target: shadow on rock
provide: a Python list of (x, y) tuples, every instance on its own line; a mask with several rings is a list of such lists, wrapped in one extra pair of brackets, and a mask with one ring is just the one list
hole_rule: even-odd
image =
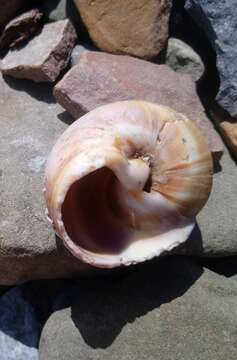
[(77, 118), (74, 118), (69, 112), (65, 111), (64, 111), (57, 115), (58, 119), (68, 125), (70, 125), (81, 117), (87, 113), (83, 110), (79, 111), (81, 112), (78, 111), (78, 115)]
[(85, 342), (93, 348), (105, 348), (111, 345), (122, 329), (127, 323), (132, 323), (135, 319), (144, 315), (148, 312), (183, 295), (202, 274), (202, 268), (197, 266), (186, 257), (172, 256), (130, 268), (132, 270), (125, 276), (119, 279), (114, 278), (109, 281), (108, 279), (91, 279), (81, 284), (80, 290), (76, 288), (72, 298), (71, 309), (71, 316), (74, 323), (80, 332)]
[(56, 103), (56, 101), (52, 93), (53, 88), (54, 84), (44, 83), (36, 83), (30, 80), (22, 79), (18, 79), (5, 75), (3, 77), (5, 81), (9, 86), (15, 90), (27, 92), (30, 96), (38, 100), (39, 101), (45, 102), (49, 104)]
[(237, 275), (237, 256), (227, 256), (229, 257), (217, 258), (213, 258), (199, 259), (199, 263), (203, 266), (204, 266), (210, 270), (226, 277), (229, 278)]
[[(14, 287), (11, 288), (0, 297), (0, 348), (4, 351), (14, 351), (14, 346), (16, 346), (15, 340), (20, 343), (25, 345), (30, 348), (38, 348), (39, 337), (44, 324), (52, 312), (52, 304), (56, 296), (61, 290), (63, 285), (65, 290), (67, 289), (67, 285), (69, 282), (58, 280), (56, 281), (41, 281), (33, 282)], [(24, 348), (20, 349), (20, 345), (18, 345), (18, 350), (22, 352)], [(8, 359), (13, 358), (10, 353)], [(12, 349), (8, 348), (12, 345)]]
[(75, 119), (71, 114), (66, 111), (64, 111), (62, 112), (57, 115), (58, 119), (68, 125), (71, 125), (75, 120)]
[(214, 152), (216, 153), (212, 153), (213, 165), (213, 174), (218, 173), (222, 171), (222, 167), (220, 163), (220, 161), (223, 155), (223, 152)]
[(198, 223), (196, 223), (189, 237), (184, 243), (180, 245), (171, 252), (174, 254), (194, 255), (193, 254), (197, 255), (197, 256), (202, 254), (203, 252), (203, 243), (201, 231), (199, 226)]

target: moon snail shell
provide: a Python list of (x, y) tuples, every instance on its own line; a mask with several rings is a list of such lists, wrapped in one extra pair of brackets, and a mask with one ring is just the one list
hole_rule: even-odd
[(73, 255), (83, 261), (97, 267), (109, 268), (138, 263), (152, 258), (172, 249), (186, 240), (194, 227), (196, 215), (206, 203), (212, 184), (212, 157), (201, 133), (187, 117), (167, 107), (141, 101), (123, 101), (99, 107), (88, 113), (72, 124), (61, 136), (53, 148), (46, 165), (44, 194), (47, 204), (48, 215), (58, 235)]

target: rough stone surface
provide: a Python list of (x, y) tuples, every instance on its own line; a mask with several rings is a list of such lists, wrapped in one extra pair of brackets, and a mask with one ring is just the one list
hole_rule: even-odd
[[(3, 80), (0, 75), (0, 127), (1, 131), (0, 144), (0, 284), (9, 285), (40, 278), (58, 278), (80, 276), (91, 269), (71, 256), (56, 238), (45, 217), (45, 204), (42, 193), (44, 165), (49, 152), (59, 136), (74, 119), (54, 102), (51, 85), (45, 84), (36, 84), (30, 81), (7, 78)], [(195, 237), (189, 241), (188, 253), (214, 256), (231, 255), (237, 254), (236, 229), (237, 224), (235, 220), (237, 191), (236, 182), (236, 167), (229, 157), (226, 151), (221, 161), (223, 172), (215, 174), (213, 193), (204, 211), (204, 215), (199, 217), (199, 225), (202, 232), (202, 238)], [(93, 274), (98, 272), (93, 269)]]
[(151, 263), (132, 271), (125, 277), (116, 281), (96, 281), (82, 287), (80, 285), (67, 295), (67, 307), (53, 313), (45, 325), (41, 336), (39, 350), (40, 360), (73, 360), (77, 359), (84, 360), (128, 360), (144, 359), (155, 360), (159, 358), (170, 360), (187, 360), (194, 359), (203, 360), (210, 359), (221, 360), (225, 359), (236, 360), (237, 294), (237, 282), (233, 279), (229, 279), (202, 268), (185, 258), (177, 258), (171, 257)]
[(42, 192), (43, 184), (43, 175), (46, 158), (59, 135), (66, 129), (68, 118), (63, 118), (63, 109), (55, 103), (51, 94), (52, 88), (46, 84), (36, 84), (25, 80), (7, 79), (7, 84), (0, 76), (0, 125), (1, 129), (0, 144), (0, 242), (0, 284), (9, 285), (33, 279), (44, 278), (69, 277), (82, 272), (87, 267), (71, 256), (57, 240), (45, 217), (45, 204)]
[(174, 38), (169, 38), (166, 55), (166, 64), (170, 66), (174, 70), (181, 73), (185, 73), (191, 75), (194, 81), (199, 80), (202, 76), (204, 72), (205, 68), (201, 58), (190, 46), (181, 40)]
[(176, 253), (180, 253), (209, 256), (227, 256), (231, 254), (237, 254), (237, 224), (236, 220), (237, 208), (237, 188), (236, 183), (237, 171), (237, 167), (235, 163), (230, 157), (227, 149), (225, 149), (223, 156), (220, 161), (220, 166), (219, 171), (214, 175), (213, 182), (212, 192), (205, 206), (197, 217), (197, 225), (188, 241), (175, 250)]
[(1, 70), (3, 74), (10, 75), (17, 78), (23, 78), (30, 79), (37, 82), (42, 82), (46, 81), (53, 82), (57, 77), (61, 71), (67, 64), (70, 58), (71, 52), (76, 39), (75, 29), (69, 20), (63, 20), (45, 25), (40, 33), (28, 42), (26, 46), (18, 49), (10, 50), (1, 62)]
[(169, 106), (180, 112), (185, 114), (196, 123), (203, 133), (212, 151), (217, 152), (222, 151), (222, 144), (219, 136), (215, 131), (210, 121), (204, 114), (204, 110), (196, 93), (195, 84), (189, 76), (185, 74), (179, 74), (175, 72), (167, 66), (154, 64), (146, 61), (125, 56), (112, 55), (100, 52), (85, 52), (82, 53), (76, 66), (73, 67), (54, 88), (54, 95), (59, 103), (76, 118), (80, 116), (83, 112), (87, 112), (101, 105), (115, 101), (133, 99), (140, 99), (158, 103)]
[(237, 56), (237, 49), (236, 45), (237, 41), (237, 27), (236, 14), (237, 0), (225, 0), (221, 1), (211, 0), (188, 0), (185, 5), (185, 8), (197, 23), (208, 38), (212, 45), (216, 53), (217, 59), (217, 67), (220, 79), (220, 87), (216, 99), (219, 105), (228, 112), (233, 117), (237, 117), (237, 64), (236, 60)]
[(25, 0), (0, 0), (0, 28), (5, 25), (26, 2)]
[(99, 48), (108, 52), (120, 54), (128, 54), (143, 58), (153, 58), (157, 56), (164, 47), (166, 43), (168, 35), (168, 25), (172, 1), (170, 0), (163, 1), (151, 0), (124, 0), (120, 1), (114, 0), (107, 1), (107, 0), (94, 1), (84, 0), (74, 0), (84, 22), (93, 41)]
[(32, 9), (18, 16), (9, 22), (4, 29), (2, 34), (0, 38), (0, 48), (8, 47), (12, 47), (22, 42), (28, 38), (38, 30), (43, 16), (43, 13), (36, 9)]

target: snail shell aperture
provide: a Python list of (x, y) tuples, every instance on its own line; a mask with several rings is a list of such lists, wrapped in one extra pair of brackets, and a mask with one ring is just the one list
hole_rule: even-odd
[(47, 163), (45, 175), (45, 194), (48, 215), (58, 235), (73, 255), (85, 262), (98, 267), (110, 268), (122, 265), (130, 265), (150, 259), (172, 249), (187, 239), (195, 225), (195, 217), (207, 201), (212, 186), (212, 159), (211, 154), (199, 130), (187, 117), (167, 107), (141, 101), (122, 101), (97, 108), (77, 120), (62, 134), (53, 148)]

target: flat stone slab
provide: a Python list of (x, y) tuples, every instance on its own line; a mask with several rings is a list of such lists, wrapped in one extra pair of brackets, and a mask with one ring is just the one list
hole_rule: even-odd
[(54, 100), (51, 87), (47, 84), (35, 84), (26, 80), (7, 79), (7, 84), (0, 75), (0, 125), (1, 129), (0, 144), (0, 190), (1, 194), (0, 199), (0, 284), (10, 285), (33, 279), (46, 278), (69, 277), (82, 272), (87, 266), (71, 256), (64, 247), (57, 246), (57, 239), (45, 216), (45, 204), (42, 192), (45, 161), (53, 145), (58, 137), (66, 129), (67, 124), (59, 118), (64, 111)]
[[(45, 161), (58, 137), (74, 120), (60, 105), (56, 103), (52, 94), (52, 87), (48, 84), (38, 84), (25, 80), (19, 80), (11, 78), (3, 79), (0, 75), (0, 127), (1, 131), (0, 142), (0, 268), (0, 284), (9, 285), (40, 278), (58, 278), (80, 276), (91, 271), (97, 274), (97, 270), (91, 268), (72, 257), (56, 238), (53, 230), (48, 223), (45, 216), (45, 204), (42, 192)], [(236, 232), (237, 234), (236, 209), (237, 188), (236, 183), (237, 171), (236, 166), (225, 150), (221, 163), (223, 170), (214, 175), (214, 185), (212, 194), (206, 206), (200, 214), (198, 220), (202, 235), (189, 243), (188, 253), (194, 255), (220, 256), (237, 254)]]
[(231, 254), (237, 254), (237, 223), (236, 219), (237, 209), (237, 188), (236, 183), (237, 171), (237, 167), (235, 163), (231, 158), (227, 149), (225, 148), (224, 154), (220, 161), (220, 167), (218, 172), (214, 175), (212, 191), (208, 200), (205, 206), (197, 217), (197, 227), (195, 228), (188, 241), (175, 250), (176, 253), (183, 253), (193, 255), (210, 256), (227, 256)]
[(63, 68), (65, 68), (68, 62), (77, 36), (74, 28), (72, 24), (69, 20), (62, 20), (52, 23), (46, 24), (40, 33), (28, 42), (27, 45), (21, 48), (10, 50), (1, 62), (0, 67), (1, 70), (4, 75), (9, 75), (18, 78), (30, 79), (37, 82), (54, 82)]
[(0, 48), (13, 47), (27, 39), (36, 32), (39, 28), (41, 24), (43, 13), (37, 9), (32, 9), (16, 17), (9, 22), (5, 27), (1, 35), (0, 40)]
[(218, 133), (215, 131), (211, 122), (206, 116), (202, 105), (196, 93), (195, 84), (189, 75), (177, 73), (167, 66), (154, 64), (150, 62), (126, 56), (112, 55), (100, 52), (94, 52), (88, 51), (81, 54), (77, 63), (56, 85), (54, 89), (54, 95), (59, 103), (76, 118), (89, 111), (99, 106), (116, 101), (133, 99), (140, 100), (145, 100), (169, 106), (179, 112), (186, 114), (189, 118), (195, 122), (202, 132), (210, 148), (214, 152), (220, 152), (224, 149)]
[(51, 315), (43, 329), (39, 349), (40, 360), (85, 360), (89, 359), (94, 360), (155, 360), (160, 359), (171, 360), (210, 359), (221, 360), (225, 359), (236, 360), (237, 294), (237, 283), (235, 279), (224, 277), (199, 266), (184, 257), (171, 257), (147, 264), (132, 271), (122, 278), (112, 281), (99, 280), (93, 281), (83, 287), (78, 283), (71, 292), (64, 294), (64, 301), (58, 301), (58, 310)]

